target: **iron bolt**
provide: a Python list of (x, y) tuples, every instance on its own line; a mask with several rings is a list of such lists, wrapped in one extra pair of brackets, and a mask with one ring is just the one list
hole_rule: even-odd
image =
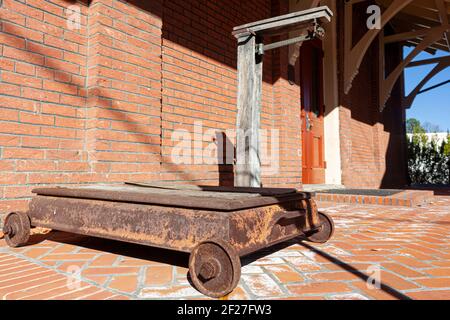
[(213, 261), (209, 261), (211, 262), (205, 262), (201, 267), (200, 272), (200, 276), (206, 280), (209, 280), (213, 278), (217, 275), (217, 271), (218, 269)]

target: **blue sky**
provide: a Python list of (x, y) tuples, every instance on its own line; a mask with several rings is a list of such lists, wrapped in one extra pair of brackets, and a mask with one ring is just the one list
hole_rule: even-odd
[[(450, 83), (443, 86), (425, 93), (418, 95), (411, 109), (407, 110), (407, 118), (415, 118), (421, 121), (422, 123), (427, 122), (438, 125), (444, 131), (450, 130)], [(434, 68), (435, 64), (431, 65), (411, 68), (407, 68), (405, 74), (405, 93), (407, 94), (416, 87), (417, 84)], [(450, 67), (449, 67), (443, 71), (432, 79), (425, 87), (426, 88), (450, 79)], [(423, 52), (413, 60), (421, 60), (448, 55), (449, 54), (439, 50), (435, 55)], [(412, 48), (405, 48), (405, 55), (412, 51)]]

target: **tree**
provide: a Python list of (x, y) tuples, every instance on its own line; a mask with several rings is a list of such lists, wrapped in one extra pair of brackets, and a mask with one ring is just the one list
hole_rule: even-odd
[(419, 120), (415, 119), (416, 118), (412, 118), (407, 120), (407, 133), (413, 134), (412, 141), (413, 139), (413, 143), (418, 145), (427, 143), (428, 138), (426, 135), (426, 131), (422, 126)]
[(422, 131), (425, 133), (425, 131), (422, 127), (420, 121), (414, 118), (410, 118), (412, 119), (408, 119), (406, 123), (406, 129), (408, 134), (418, 133)]
[(430, 141), (423, 131), (416, 127), (414, 130), (413, 136), (407, 139), (408, 151), (408, 167), (411, 183), (416, 184), (446, 184), (450, 183), (450, 134), (448, 135), (447, 140), (440, 143), (434, 136)]
[(446, 156), (450, 156), (450, 134), (448, 131), (447, 136), (447, 141), (445, 143), (444, 149), (444, 153)]
[(437, 133), (442, 131), (440, 127), (439, 126), (429, 122), (424, 122), (422, 126), (424, 130), (428, 133)]

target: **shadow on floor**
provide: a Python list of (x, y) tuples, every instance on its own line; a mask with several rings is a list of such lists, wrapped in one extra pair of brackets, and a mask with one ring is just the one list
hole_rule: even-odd
[[(53, 231), (48, 234), (43, 235), (39, 234), (31, 236), (28, 245), (38, 244), (46, 240), (59, 243), (75, 245), (83, 248), (106, 252), (132, 258), (151, 261), (187, 268), (189, 259), (189, 254), (187, 253), (140, 245), (117, 241), (78, 235), (57, 231)], [(262, 250), (250, 255), (240, 258), (243, 267), (276, 252), (282, 250), (295, 244), (299, 244), (324, 258), (348, 272), (353, 273), (365, 282), (369, 281), (370, 277), (352, 266), (302, 241), (305, 238), (299, 237), (299, 238), (284, 242)], [(412, 299), (388, 285), (381, 283), (381, 290), (400, 300), (410, 300)], [(188, 281), (192, 284), (189, 274)]]
[[(313, 247), (306, 243), (302, 242), (301, 245), (324, 258), (348, 272), (349, 272), (355, 275), (365, 282), (369, 282), (371, 280), (369, 276), (350, 265), (342, 261), (337, 258), (326, 253), (314, 247)], [(413, 300), (407, 296), (388, 285), (381, 282), (380, 285), (380, 289), (391, 296), (400, 300)]]
[[(31, 235), (27, 245), (36, 245), (46, 240), (62, 244), (69, 244), (78, 246), (82, 248), (106, 252), (126, 257), (163, 263), (188, 268), (189, 254), (184, 252), (176, 251), (130, 243), (75, 234), (58, 231), (52, 231), (47, 234), (39, 234)], [(265, 257), (275, 252), (279, 251), (299, 242), (294, 239), (259, 251), (241, 258), (241, 262), (242, 266), (248, 265), (257, 260)]]
[(46, 240), (63, 244), (69, 244), (78, 246), (83, 248), (106, 252), (131, 258), (146, 260), (183, 267), (187, 267), (188, 265), (189, 254), (182, 252), (173, 251), (154, 247), (149, 247), (141, 245), (130, 243), (93, 237), (79, 235), (57, 231), (53, 231), (45, 235), (39, 234), (30, 236), (30, 239), (27, 245), (38, 244)]

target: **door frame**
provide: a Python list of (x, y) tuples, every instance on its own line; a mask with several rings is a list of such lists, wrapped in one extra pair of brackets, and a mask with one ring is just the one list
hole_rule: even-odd
[[(320, 38), (303, 43), (301, 48), (299, 68), (300, 68), (300, 82), (301, 92), (300, 103), (301, 121), (302, 143), (302, 184), (325, 184), (326, 180), (325, 143), (325, 130), (324, 79), (324, 57), (323, 44)], [(314, 110), (310, 110), (314, 103), (317, 108)], [(316, 139), (319, 139), (318, 144), (318, 148), (315, 147)], [(312, 73), (316, 73), (317, 77), (311, 77)], [(315, 92), (319, 93), (315, 97)], [(318, 84), (312, 82), (318, 81)], [(318, 60), (314, 59), (318, 56)], [(318, 162), (318, 166), (314, 165)], [(318, 99), (314, 102), (313, 99)]]

